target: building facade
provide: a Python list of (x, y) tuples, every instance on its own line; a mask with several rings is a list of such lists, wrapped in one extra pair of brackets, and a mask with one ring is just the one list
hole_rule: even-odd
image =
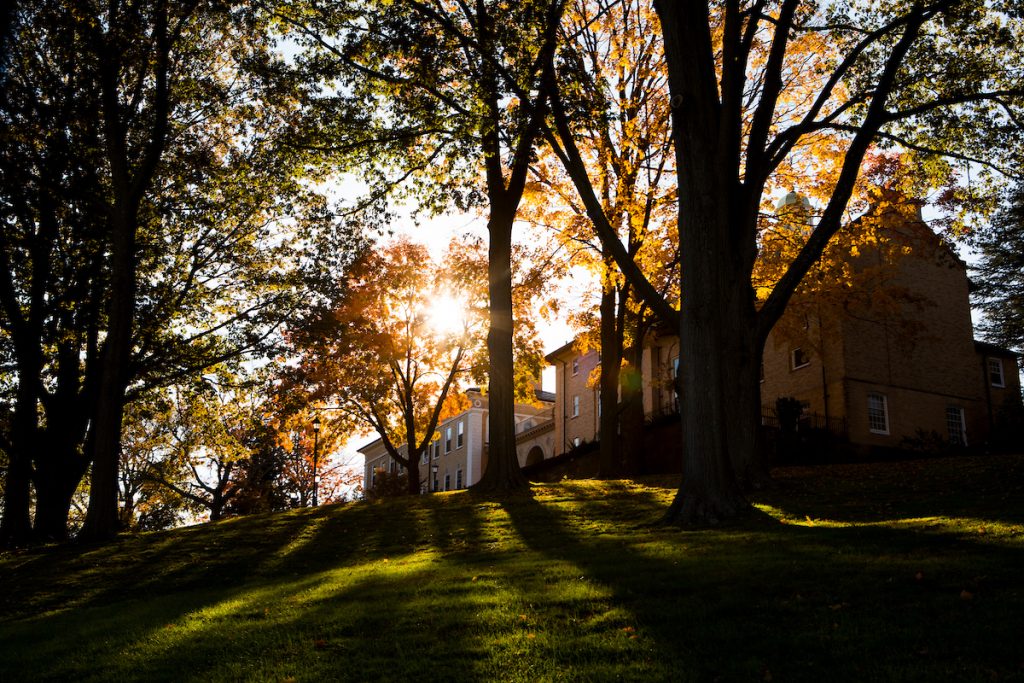
[[(1008, 405), (1021, 400), (1017, 353), (974, 340), (966, 265), (919, 219), (887, 228), (900, 249), (864, 249), (851, 259), (853, 269), (865, 276), (857, 280), (860, 291), (828, 306), (805, 305), (787, 313), (791, 318), (769, 335), (763, 354), (761, 394), (764, 415), (772, 416), (778, 398), (796, 398), (806, 416), (824, 427), (840, 425), (850, 443), (866, 447), (901, 448), (914, 439), (937, 437), (954, 446), (980, 445), (988, 440)], [(581, 351), (571, 342), (546, 356), (556, 370), (555, 439), (560, 453), (598, 438), (599, 410), (596, 373), (601, 358), (597, 350)], [(645, 342), (642, 363), (644, 411), (649, 418), (678, 411), (672, 383), (680, 362), (678, 338), (671, 334), (651, 334)], [(874, 296), (885, 290), (890, 296)]]
[[(444, 421), (439, 425), (434, 439), (418, 463), (422, 492), (465, 489), (479, 481), (486, 466), (488, 451), (488, 418), (487, 396), (476, 388), (465, 391), (470, 406), (464, 411)], [(552, 456), (555, 450), (554, 425), (550, 415), (555, 396), (537, 389), (535, 404), (516, 404), (515, 411), (517, 456), (522, 467)], [(358, 449), (365, 457), (364, 480), (366, 488), (372, 488), (379, 472), (402, 473), (405, 468), (387, 453), (382, 440), (378, 438)], [(407, 444), (398, 448), (403, 457), (407, 452)]]

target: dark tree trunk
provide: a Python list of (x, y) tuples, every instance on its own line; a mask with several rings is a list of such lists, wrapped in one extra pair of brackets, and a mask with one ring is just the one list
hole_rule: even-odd
[[(706, 3), (687, 4), (659, 1), (655, 4), (662, 22), (671, 96), (679, 194), (678, 222), (681, 284), (680, 337), (681, 426), (684, 463), (682, 482), (665, 520), (682, 525), (713, 524), (743, 515), (750, 509), (736, 480), (730, 448), (744, 448), (745, 436), (734, 437), (729, 434), (752, 415), (742, 399), (735, 367), (749, 362), (742, 355), (756, 330), (748, 262), (752, 262), (754, 243), (746, 244), (740, 214), (742, 191), (734, 172), (739, 163), (740, 121), (724, 116), (733, 110), (721, 105)], [(722, 98), (734, 95), (723, 86)]]
[(644, 438), (645, 434), (645, 419), (643, 403), (642, 356), (642, 339), (640, 334), (634, 336), (630, 346), (622, 352), (624, 361), (620, 376), (621, 406), (619, 416), (620, 438), (625, 474), (634, 476), (647, 473)]
[(0, 546), (19, 546), (29, 541), (32, 533), (31, 518), (31, 483), (32, 471), (30, 455), (23, 449), (22, 438), (12, 434), (11, 447), (8, 453), (8, 463), (4, 491), (4, 506), (2, 520), (0, 520)]
[(474, 487), (480, 490), (518, 490), (528, 487), (528, 481), (521, 471), (515, 446), (514, 419), (514, 377), (511, 248), (512, 227), (516, 208), (497, 205), (492, 201), (490, 218), (488, 222), (489, 238), (488, 268), (490, 313), (490, 326), (487, 341), (489, 355), (487, 464), (480, 481)]
[[(737, 517), (750, 509), (736, 480), (731, 448), (747, 448), (746, 433), (740, 426), (751, 417), (745, 406), (736, 403), (738, 385), (728, 365), (737, 361), (728, 344), (730, 337), (743, 334), (742, 330), (724, 328), (717, 313), (726, 304), (722, 299), (724, 281), (720, 275), (703, 268), (699, 259), (688, 259), (684, 256), (684, 291), (680, 330), (681, 423), (683, 458), (683, 478), (676, 496), (666, 516), (667, 521), (687, 525), (713, 524)], [(701, 246), (701, 241), (690, 238), (683, 248), (684, 252)]]
[(37, 497), (34, 530), (34, 538), (46, 541), (65, 541), (68, 537), (68, 519), (74, 494), (85, 473), (80, 466), (80, 458), (75, 457), (73, 462), (66, 463), (54, 462), (55, 470), (49, 473), (37, 472), (36, 483)]
[(82, 402), (76, 400), (77, 376), (60, 374), (58, 393), (64, 396), (52, 398), (46, 412), (46, 429), (40, 433), (40, 447), (34, 455), (34, 468), (33, 479), (37, 493), (34, 537), (48, 541), (65, 541), (68, 536), (68, 519), (74, 494), (88, 469), (89, 459), (85, 442), (88, 416), (79, 412)]
[[(407, 467), (407, 492), (412, 495), (420, 495), (419, 465), (421, 454), (414, 458), (410, 454), (410, 467)], [(428, 460), (428, 480), (429, 478), (429, 458)]]
[(34, 387), (41, 371), (41, 360), (38, 368), (19, 366), (18, 386), (11, 430), (8, 470), (5, 484), (3, 517), (0, 523), (0, 541), (4, 545), (21, 545), (29, 541), (32, 535), (31, 513), (32, 449), (38, 446), (37, 442), (39, 435), (37, 409), (37, 397)]
[(109, 328), (101, 358), (101, 366), (95, 423), (94, 456), (87, 516), (78, 538), (89, 541), (106, 540), (116, 534), (120, 527), (117, 499), (122, 422), (131, 353), (135, 310), (136, 266), (135, 246), (137, 225), (134, 216), (127, 216), (121, 211), (115, 211), (118, 215), (113, 227), (112, 263), (110, 297), (108, 313)]
[(616, 289), (613, 278), (614, 264), (610, 257), (605, 257), (600, 316), (601, 363), (599, 406), (600, 404), (599, 435), (599, 467), (598, 478), (611, 479), (622, 477), (623, 472), (621, 447), (618, 430), (618, 400), (619, 376), (621, 363), (622, 339), (618, 323), (616, 300)]

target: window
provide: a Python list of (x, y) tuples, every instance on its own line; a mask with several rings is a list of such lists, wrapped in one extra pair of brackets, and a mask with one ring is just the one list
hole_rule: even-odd
[(946, 421), (950, 444), (957, 446), (967, 446), (965, 417), (963, 408), (958, 406), (947, 406), (946, 411)]
[(449, 492), (450, 488), (450, 474), (446, 473), (445, 475), (445, 479), (444, 490)]
[(456, 448), (461, 448), (464, 443), (464, 422), (460, 420), (457, 424), (457, 429)]
[(433, 458), (438, 459), (440, 455), (440, 445), (441, 447), (440, 439), (437, 439), (433, 444)]
[(389, 463), (389, 470), (391, 474), (395, 473), (397, 464), (396, 461), (392, 460)]
[(574, 376), (578, 375), (579, 371), (579, 362), (578, 358), (573, 358), (571, 362), (571, 374)]
[(991, 384), (995, 387), (1005, 387), (1005, 377), (1004, 379), (1002, 360), (995, 358), (988, 358), (988, 371)]
[(433, 475), (433, 491), (436, 492), (439, 490), (439, 481), (435, 472)]
[(452, 426), (445, 427), (445, 454), (450, 453), (452, 449)]
[(679, 374), (679, 356), (672, 357), (672, 378), (674, 379), (678, 378)]
[(810, 363), (809, 357), (801, 348), (797, 347), (792, 350), (791, 355), (791, 369), (794, 370), (808, 366)]
[(572, 399), (572, 408), (571, 417), (578, 417), (580, 413), (580, 399), (579, 395), (574, 395)]
[(428, 463), (430, 455), (430, 450), (434, 447), (430, 444), (428, 444), (421, 456), (421, 460), (420, 461), (422, 465)]
[(887, 398), (884, 394), (874, 393), (867, 394), (868, 406), (868, 419), (869, 429), (871, 433), (889, 435), (889, 429), (887, 405)]
[(463, 488), (463, 477), (461, 468), (457, 470), (456, 479), (456, 488), (459, 489)]

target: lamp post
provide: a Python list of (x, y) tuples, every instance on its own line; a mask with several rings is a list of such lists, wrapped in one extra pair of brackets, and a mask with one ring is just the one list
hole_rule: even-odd
[(312, 503), (314, 507), (318, 506), (318, 487), (319, 483), (318, 468), (318, 439), (321, 425), (319, 417), (315, 417), (312, 423), (314, 434), (313, 461), (313, 484)]

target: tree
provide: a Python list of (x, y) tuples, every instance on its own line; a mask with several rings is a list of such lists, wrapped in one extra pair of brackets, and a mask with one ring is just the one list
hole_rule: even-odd
[[(641, 2), (580, 1), (568, 5), (562, 28), (561, 53), (573, 112), (574, 133), (600, 195), (602, 208), (630, 257), (667, 298), (672, 301), (674, 256), (664, 257), (676, 249), (669, 228), (674, 189), (666, 180), (666, 165), (670, 160), (669, 118), (661, 43), (657, 40), (657, 16)], [(581, 261), (598, 274), (602, 291), (596, 322), (587, 313), (578, 318), (590, 334), (583, 335), (583, 344), (601, 348), (601, 366), (596, 381), (600, 386), (600, 476), (614, 477), (640, 469), (643, 456), (643, 412), (640, 368), (644, 337), (650, 322), (650, 309), (639, 300), (629, 282), (622, 278), (611, 254), (595, 236), (594, 229), (556, 157), (548, 153), (534, 164), (528, 215), (552, 231), (563, 246), (584, 245), (594, 253)]]
[[(931, 175), (949, 176), (943, 157), (977, 161), (998, 168), (1008, 129), (986, 124), (992, 119), (1020, 117), (1021, 22), (994, 7), (955, 1), (888, 4), (883, 7), (863, 7), (855, 3), (831, 3), (825, 6), (793, 0), (740, 2), (732, 0), (716, 4), (655, 2), (664, 37), (677, 171), (681, 309), (677, 314), (630, 260), (602, 208), (575, 140), (568, 108), (559, 96), (551, 102), (558, 152), (604, 242), (631, 283), (661, 318), (680, 330), (681, 402), (684, 462), (682, 483), (665, 519), (683, 524), (716, 522), (743, 514), (749, 507), (740, 489), (767, 476), (754, 454), (759, 411), (758, 370), (765, 340), (803, 278), (844, 223), (864, 157), (874, 144), (899, 145), (917, 155), (924, 185)], [(750, 280), (758, 256), (759, 216), (783, 168), (798, 169), (807, 149), (823, 131), (835, 137), (829, 201), (806, 241), (764, 301), (758, 302)], [(560, 77), (553, 63), (548, 72), (553, 82)], [(987, 158), (976, 157), (981, 148), (991, 152)]]
[[(24, 6), (3, 103), (5, 142), (0, 159), (4, 225), (0, 263), (0, 344), (10, 349), (19, 377), (8, 395), (17, 416), (10, 429), (13, 477), (8, 479), (3, 533), (25, 539), (31, 510), (30, 487), (36, 488), (35, 534), (45, 537), (65, 538), (69, 499), (98, 450), (102, 452), (91, 491), (102, 511), (101, 537), (116, 526), (117, 463), (121, 441), (115, 418), (125, 404), (152, 389), (196, 377), (222, 361), (271, 353), (279, 326), (315, 295), (324, 270), (344, 266), (352, 247), (350, 227), (332, 218), (322, 197), (298, 180), (305, 172), (304, 152), (280, 144), (280, 132), (289, 129), (297, 98), (284, 84), (265, 85), (263, 75), (278, 67), (257, 14), (207, 2), (179, 4), (138, 3), (138, 12), (56, 1)], [(112, 320), (119, 316), (122, 328), (130, 317), (127, 358), (111, 361), (116, 339)], [(172, 23), (163, 45), (164, 20)], [(127, 242), (114, 250), (114, 235)], [(298, 295), (303, 282), (314, 288)], [(328, 257), (309, 254), (320, 247)]]
[(984, 311), (985, 316), (981, 324), (981, 329), (987, 338), (998, 344), (1015, 349), (1024, 349), (1024, 183), (1020, 183), (1009, 193), (1007, 202), (996, 216), (990, 229), (978, 233), (975, 244), (980, 256), (978, 264), (974, 267), (972, 280), (976, 287), (974, 291), (975, 305)]
[[(490, 328), (488, 334), (489, 376), (489, 458), (479, 489), (516, 489), (528, 484), (519, 469), (515, 448), (514, 409), (515, 400), (512, 273), (513, 229), (544, 112), (545, 93), (540, 68), (553, 52), (564, 0), (516, 3), (482, 2), (449, 6), (435, 1), (393, 4), (305, 2), (278, 15), (299, 33), (296, 39), (310, 50), (306, 60), (311, 73), (340, 81), (340, 86), (321, 99), (311, 119), (320, 124), (309, 131), (305, 144), (329, 152), (347, 170), (359, 169), (371, 187), (371, 198), (381, 198), (412, 180), (420, 190), (418, 201), (427, 208), (447, 207), (453, 198), (460, 208), (484, 205), (487, 213)], [(387, 170), (400, 169), (397, 181)]]
[(335, 431), (343, 431), (342, 423), (377, 433), (390, 456), (408, 470), (408, 493), (420, 493), (419, 463), (429, 444), (437, 438), (437, 425), (448, 416), (463, 409), (464, 398), (459, 390), (470, 379), (483, 379), (482, 327), (486, 313), (481, 282), (486, 266), (480, 251), (453, 241), (443, 262), (435, 264), (424, 247), (403, 239), (367, 255), (350, 272), (345, 298), (288, 331), (293, 350), (300, 362), (280, 390), (285, 402), (299, 400), (314, 407), (317, 403), (331, 405)]

